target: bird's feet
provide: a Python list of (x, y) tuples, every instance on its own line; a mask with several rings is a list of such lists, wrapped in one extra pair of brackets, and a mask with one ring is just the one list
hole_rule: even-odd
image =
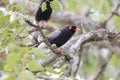
[(44, 26), (46, 25), (46, 21), (40, 21), (38, 24), (38, 25), (43, 27)]
[(63, 55), (63, 51), (61, 47), (59, 51), (60, 55)]
[(51, 27), (50, 24), (45, 21), (40, 21), (38, 24), (39, 26), (48, 28), (49, 29)]
[[(57, 49), (57, 45), (56, 44), (52, 44), (52, 48)], [(59, 52), (61, 56), (63, 53), (62, 49), (60, 47)]]
[(57, 45), (56, 44), (52, 44), (52, 48), (57, 49)]

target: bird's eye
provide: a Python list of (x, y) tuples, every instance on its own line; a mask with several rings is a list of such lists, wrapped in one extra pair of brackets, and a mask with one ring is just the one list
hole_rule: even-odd
[(77, 28), (73, 30), (78, 31), (81, 29)]

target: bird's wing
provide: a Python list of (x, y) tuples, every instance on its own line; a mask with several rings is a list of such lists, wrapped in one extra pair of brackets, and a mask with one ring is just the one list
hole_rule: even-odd
[(53, 32), (47, 37), (50, 39), (54, 39), (58, 37), (61, 33), (61, 31), (59, 30), (57, 30)]

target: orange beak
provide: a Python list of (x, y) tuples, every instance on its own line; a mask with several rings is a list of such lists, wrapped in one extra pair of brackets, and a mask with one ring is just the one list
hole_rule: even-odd
[(75, 31), (79, 31), (80, 29), (81, 28), (76, 28)]

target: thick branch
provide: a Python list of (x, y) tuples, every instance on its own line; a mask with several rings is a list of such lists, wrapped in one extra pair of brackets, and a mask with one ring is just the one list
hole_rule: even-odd
[[(81, 35), (75, 44), (75, 45), (70, 48), (70, 53), (69, 53), (71, 56), (72, 57), (76, 55), (76, 52), (77, 54), (79, 50), (82, 50), (84, 44), (87, 43), (97, 41), (109, 40), (107, 41), (115, 40), (119, 40), (120, 38), (120, 31), (118, 30), (111, 31), (104, 29), (101, 29), (97, 30), (91, 31), (85, 34)], [(76, 70), (78, 69), (79, 65), (78, 65), (75, 71), (74, 69), (74, 73), (73, 71), (72, 74), (76, 74)], [(78, 62), (77, 62), (70, 63), (75, 65), (74, 63), (76, 63), (76, 65), (79, 64), (80, 64), (79, 60)], [(79, 53), (79, 54), (83, 55), (80, 53)], [(71, 69), (70, 71), (72, 71)]]
[(120, 38), (120, 30), (116, 30), (110, 31), (106, 29), (101, 29), (97, 30), (91, 31), (85, 34), (81, 35), (79, 39), (73, 47), (75, 50), (80, 50), (78, 49), (80, 45), (81, 48), (82, 45), (86, 43), (95, 41), (108, 40), (119, 40)]

